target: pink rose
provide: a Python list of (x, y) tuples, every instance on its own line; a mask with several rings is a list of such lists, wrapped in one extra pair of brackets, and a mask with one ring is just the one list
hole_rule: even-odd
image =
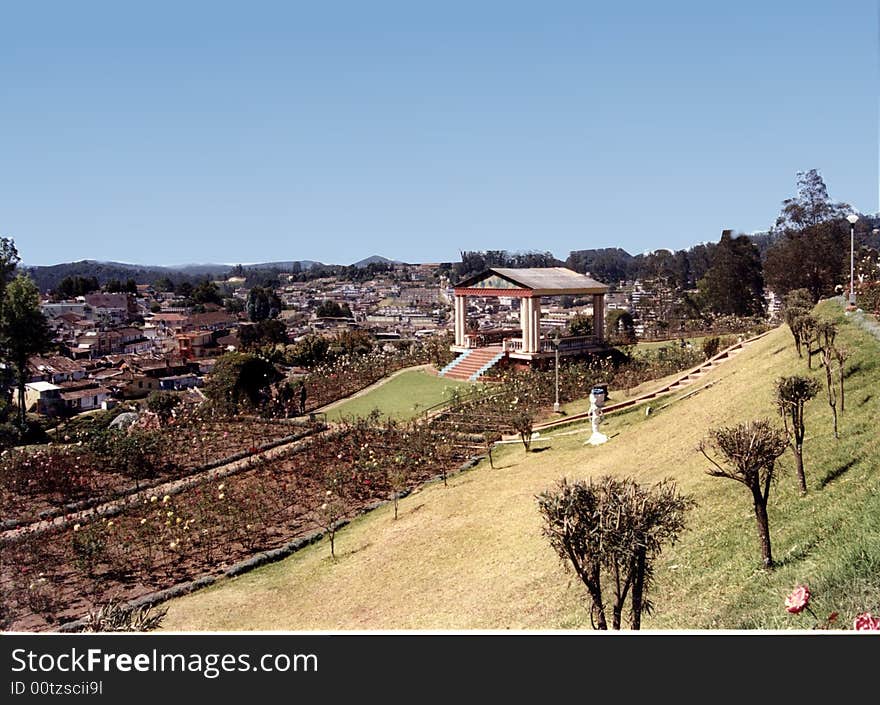
[(858, 631), (880, 631), (880, 617), (873, 617), (869, 611), (858, 615), (854, 621), (854, 629)]
[(788, 612), (794, 614), (798, 614), (808, 606), (811, 595), (809, 588), (806, 586), (797, 586), (785, 600), (785, 606)]

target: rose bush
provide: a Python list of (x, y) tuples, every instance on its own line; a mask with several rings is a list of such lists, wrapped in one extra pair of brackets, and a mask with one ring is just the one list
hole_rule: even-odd
[(810, 589), (806, 586), (798, 586), (785, 598), (785, 606), (788, 612), (794, 614), (798, 614), (808, 607), (811, 596)]
[(874, 618), (870, 612), (858, 614), (854, 621), (854, 629), (858, 631), (880, 631), (880, 616)]

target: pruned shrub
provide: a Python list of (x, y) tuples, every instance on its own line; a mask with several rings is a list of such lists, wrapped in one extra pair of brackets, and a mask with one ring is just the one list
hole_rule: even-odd
[(805, 434), (804, 409), (805, 403), (813, 398), (818, 394), (819, 386), (818, 382), (811, 378), (796, 375), (779, 379), (776, 384), (776, 404), (783, 418), (785, 431), (788, 436), (796, 461), (796, 471), (801, 493), (805, 494), (807, 490), (803, 459), (803, 446)]
[(595, 483), (591, 480), (569, 483), (564, 477), (554, 490), (543, 493), (536, 498), (544, 521), (543, 532), (562, 561), (571, 567), (585, 585), (591, 600), (591, 622), (596, 629), (607, 629), (606, 595), (610, 596), (611, 628), (620, 629), (626, 600), (630, 598), (630, 627), (635, 630), (640, 628), (642, 612), (649, 613), (652, 606), (648, 596), (653, 577), (653, 563), (665, 544), (673, 544), (684, 527), (684, 515), (694, 504), (692, 499), (679, 493), (674, 482), (665, 481), (652, 486), (640, 485), (630, 478), (620, 479), (604, 476)]
[(711, 430), (707, 439), (700, 442), (699, 449), (711, 464), (707, 474), (739, 481), (749, 489), (752, 497), (764, 568), (770, 569), (773, 564), (767, 507), (770, 489), (774, 478), (776, 460), (783, 454), (788, 444), (788, 438), (784, 433), (775, 428), (766, 420), (755, 420), (729, 427), (723, 427)]
[(159, 627), (167, 613), (167, 608), (156, 608), (152, 606), (145, 606), (137, 608), (128, 607), (118, 598), (113, 597), (108, 601), (89, 612), (80, 631), (89, 633), (98, 632), (144, 632), (151, 631)]
[(719, 352), (720, 344), (720, 338), (716, 336), (705, 338), (702, 345), (702, 350), (707, 360), (715, 356)]

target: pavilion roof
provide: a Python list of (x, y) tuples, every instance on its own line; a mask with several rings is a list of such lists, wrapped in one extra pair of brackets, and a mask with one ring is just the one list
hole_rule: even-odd
[(523, 289), (530, 290), (532, 295), (541, 296), (552, 296), (570, 294), (606, 294), (610, 287), (591, 278), (564, 267), (552, 267), (550, 268), (490, 268), (479, 274), (460, 282), (454, 289), (490, 289), (494, 291), (505, 289)]

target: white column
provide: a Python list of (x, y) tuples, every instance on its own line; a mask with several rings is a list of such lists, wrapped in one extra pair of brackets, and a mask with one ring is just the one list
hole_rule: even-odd
[(458, 319), (460, 345), (465, 345), (465, 338), (467, 330), (467, 310), (466, 297), (460, 295), (458, 304), (459, 308)]
[(455, 345), (460, 346), (464, 344), (464, 338), (466, 311), (464, 304), (464, 297), (456, 294), (454, 302), (454, 325)]
[(466, 343), (467, 327), (467, 297), (462, 295), (460, 303), (460, 326), (462, 346)]
[(541, 297), (535, 297), (533, 300), (533, 352), (539, 352), (541, 344), (540, 335), (541, 300)]
[(597, 342), (604, 342), (605, 298), (605, 294), (593, 294), (593, 317), (594, 335)]
[(523, 299), (526, 307), (523, 335), (523, 352), (531, 352), (533, 349), (533, 314), (534, 308), (533, 303), (533, 299), (531, 297)]
[(453, 309), (453, 317), (454, 345), (459, 345), (459, 307), (458, 302), (459, 298), (456, 294), (453, 301), (454, 304)]
[(526, 342), (528, 327), (528, 320), (527, 298), (520, 298), (520, 321), (522, 345), (522, 349), (524, 352), (527, 348)]

